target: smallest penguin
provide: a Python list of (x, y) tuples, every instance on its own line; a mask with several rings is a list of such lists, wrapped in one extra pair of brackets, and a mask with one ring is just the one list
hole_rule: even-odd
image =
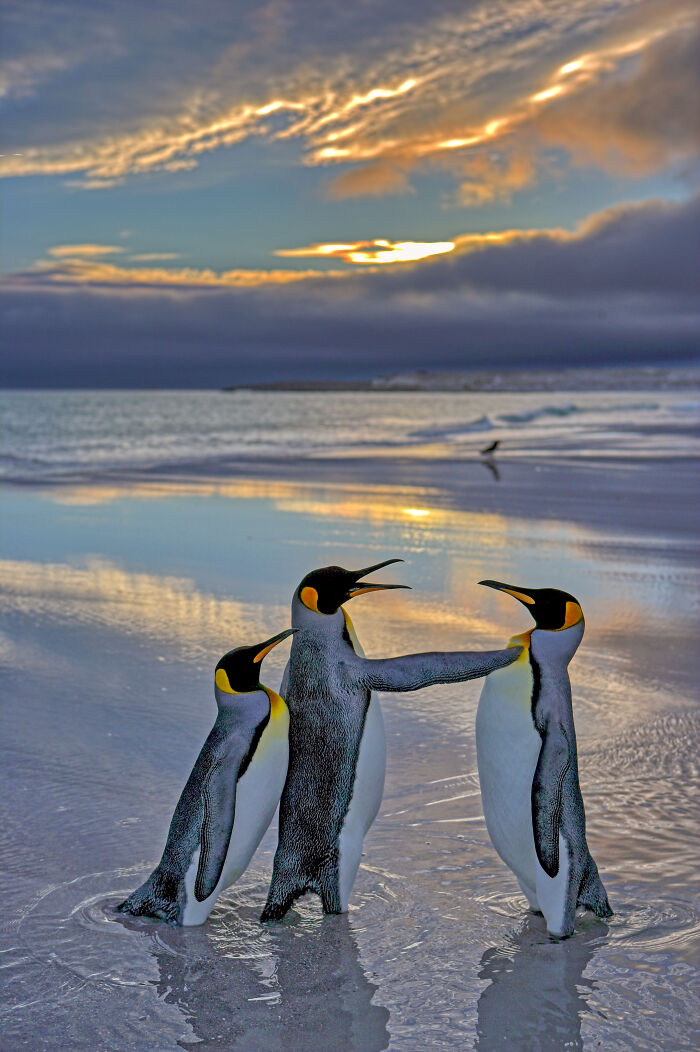
[(289, 713), (283, 698), (259, 682), (260, 665), (264, 657), (295, 630), (288, 629), (255, 646), (235, 648), (220, 659), (215, 670), (215, 693), (218, 709), (216, 721), (200, 752), (174, 812), (161, 861), (143, 885), (116, 908), (121, 912), (158, 918), (175, 925), (199, 925), (206, 921), (220, 894), (244, 872), (269, 825), (279, 801), (287, 773)]

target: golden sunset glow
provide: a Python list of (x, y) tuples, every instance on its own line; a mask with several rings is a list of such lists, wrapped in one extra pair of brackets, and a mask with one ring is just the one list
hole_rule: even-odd
[[(613, 5), (580, 0), (522, 0), (510, 5), (346, 5), (336, 25), (301, 3), (225, 6), (212, 24), (197, 7), (151, 17), (151, 32), (132, 34), (127, 5), (87, 6), (82, 17), (93, 36), (60, 32), (57, 5), (37, 0), (47, 19), (46, 35), (30, 32), (28, 18), (14, 24), (22, 44), (0, 78), (5, 121), (0, 163), (15, 246), (3, 244), (4, 287), (15, 300), (6, 314), (13, 384), (55, 383), (53, 339), (60, 343), (55, 369), (70, 368), (69, 387), (120, 381), (119, 357), (141, 354), (147, 367), (130, 373), (144, 383), (159, 384), (158, 355), (172, 357), (171, 383), (228, 384), (230, 374), (252, 383), (358, 380), (410, 369), (475, 368), (530, 356), (560, 362), (632, 353), (637, 344), (649, 356), (657, 343), (685, 358), (691, 328), (686, 309), (671, 309), (668, 288), (688, 285), (687, 266), (671, 281), (659, 248), (678, 262), (691, 251), (680, 239), (693, 217), (673, 223), (669, 210), (693, 210), (697, 146), (695, 106), (697, 7), (688, 0), (623, 0)], [(623, 296), (641, 295), (654, 316), (655, 336)], [(643, 276), (628, 264), (633, 242), (627, 217), (641, 239), (636, 258), (655, 274)], [(616, 250), (601, 247), (607, 227)]]
[[(186, 267), (156, 268), (120, 265), (98, 258), (122, 250), (113, 246), (83, 245), (64, 245), (47, 249), (52, 259), (38, 261), (28, 273), (56, 285), (87, 284), (148, 286), (252, 288), (315, 281), (347, 279), (353, 271), (308, 269), (300, 270), (271, 269), (218, 271)], [(455, 235), (451, 241), (437, 242), (393, 241), (380, 238), (369, 241), (320, 243), (292, 249), (277, 249), (274, 254), (280, 257), (337, 260), (363, 268), (365, 272), (374, 273), (382, 266), (429, 261), (434, 257), (451, 253), (457, 255), (476, 252), (491, 247), (546, 237), (558, 241), (575, 240), (589, 233), (601, 219), (585, 222), (573, 233), (561, 229), (539, 230), (507, 230), (483, 233)], [(129, 257), (130, 261), (178, 258), (176, 253), (148, 253)]]
[[(367, 105), (372, 102), (382, 99), (390, 99), (405, 94), (413, 89), (419, 82), (414, 78), (407, 78), (404, 82), (394, 89), (384, 87), (374, 88), (363, 95), (354, 95), (342, 109), (340, 112), (348, 112), (358, 107)], [(335, 119), (337, 115), (333, 114), (331, 119)]]
[(93, 284), (120, 285), (251, 288), (267, 285), (282, 285), (314, 279), (328, 279), (345, 276), (346, 272), (309, 270), (246, 270), (240, 269), (218, 272), (209, 269), (125, 267), (86, 258), (62, 258), (59, 267), (48, 261), (40, 261), (35, 265), (34, 273), (45, 276), (48, 281), (58, 284)]
[(220, 598), (200, 591), (188, 579), (128, 571), (110, 562), (94, 559), (79, 567), (61, 563), (0, 560), (0, 582), (5, 608), (78, 623), (96, 624), (133, 635), (143, 635), (151, 640), (178, 645), (189, 651), (201, 652), (210, 657), (212, 649), (222, 651), (235, 639), (264, 638), (287, 614), (286, 603), (272, 609), (265, 605)]
[(284, 257), (330, 257), (337, 258), (349, 263), (366, 264), (386, 264), (417, 261), (435, 255), (451, 252), (456, 246), (453, 241), (429, 243), (415, 242), (393, 242), (383, 239), (376, 239), (372, 241), (363, 241), (352, 244), (318, 244), (296, 249), (284, 250), (277, 250), (275, 254)]
[[(349, 78), (328, 76), (315, 90), (305, 90), (303, 71), (290, 76), (286, 94), (260, 102), (251, 101), (225, 106), (210, 120), (201, 119), (201, 98), (193, 98), (176, 119), (160, 124), (156, 121), (131, 133), (43, 148), (32, 147), (0, 157), (0, 176), (85, 173), (83, 181), (74, 185), (95, 189), (108, 187), (128, 175), (156, 170), (187, 171), (198, 165), (200, 156), (220, 148), (230, 147), (253, 136), (271, 141), (297, 139), (305, 145), (304, 163), (318, 165), (393, 156), (405, 164), (443, 152), (466, 150), (505, 134), (529, 121), (528, 105), (542, 105), (583, 89), (627, 56), (640, 53), (661, 38), (690, 23), (691, 15), (681, 9), (645, 35), (576, 56), (561, 65), (548, 84), (526, 97), (514, 97), (493, 117), (468, 129), (453, 128), (451, 134), (432, 135), (412, 110), (431, 101), (438, 83), (457, 74), (456, 59), (446, 55), (442, 69), (433, 69), (429, 40), (416, 50), (413, 74), (388, 84), (377, 68), (376, 82), (359, 91)], [(282, 126), (269, 126), (264, 122), (272, 116), (285, 118)], [(387, 55), (386, 66), (398, 63), (398, 55)]]
[(536, 95), (531, 96), (531, 101), (536, 102), (543, 102), (556, 97), (564, 93), (564, 87), (560, 85), (555, 85), (553, 86), (535, 94)]
[(121, 246), (92, 244), (68, 244), (54, 246), (48, 249), (49, 255), (58, 258), (77, 258), (86, 259), (97, 258), (102, 256), (123, 253), (125, 249)]

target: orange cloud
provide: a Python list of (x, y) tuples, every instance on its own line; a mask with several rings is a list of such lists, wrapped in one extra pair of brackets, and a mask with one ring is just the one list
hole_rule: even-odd
[[(574, 96), (563, 96), (537, 114), (533, 121), (533, 129), (544, 143), (564, 147), (577, 163), (594, 164), (617, 173), (642, 174), (653, 172), (670, 163), (688, 158), (700, 148), (700, 125), (697, 120), (698, 56), (700, 49), (700, 28), (682, 24), (667, 32), (658, 31), (618, 49), (611, 58), (609, 52), (597, 57), (588, 55), (563, 67), (573, 80), (585, 83), (585, 90)], [(627, 76), (618, 76), (613, 58), (626, 61), (632, 70)], [(694, 70), (695, 89), (688, 79), (688, 69)]]
[(220, 272), (209, 269), (189, 268), (172, 268), (123, 267), (111, 263), (76, 256), (63, 259), (57, 264), (50, 261), (39, 261), (32, 272), (50, 282), (58, 284), (142, 286), (228, 287), (251, 288), (268, 285), (282, 285), (314, 279), (341, 277), (346, 272), (310, 270), (268, 270), (236, 269)]
[(376, 239), (371, 241), (362, 241), (346, 244), (316, 244), (297, 249), (277, 250), (275, 254), (284, 257), (310, 257), (337, 258), (349, 263), (364, 264), (390, 264), (415, 261), (452, 251), (455, 246), (455, 242), (393, 242), (383, 239)]
[(468, 206), (479, 205), (498, 199), (507, 199), (515, 192), (533, 183), (536, 179), (537, 167), (534, 151), (524, 143), (519, 143), (514, 147), (496, 152), (484, 149), (468, 154), (464, 162), (462, 170), (464, 174), (459, 187), (458, 196), (461, 203)]
[[(576, 157), (576, 106), (568, 122), (542, 124), (538, 117), (567, 100), (579, 100), (585, 112), (587, 94), (613, 72), (624, 85), (628, 63), (678, 32), (686, 33), (695, 16), (685, 0), (668, 0), (661, 16), (650, 16), (648, 6), (641, 14), (592, 8), (586, 0), (555, 5), (544, 24), (538, 0), (523, 0), (510, 11), (505, 22), (478, 9), (435, 19), (372, 60), (345, 51), (340, 62), (333, 56), (320, 57), (313, 75), (307, 65), (275, 73), (268, 98), (246, 98), (240, 89), (232, 105), (230, 81), (199, 85), (176, 116), (154, 117), (141, 127), (113, 132), (88, 141), (62, 143), (51, 147), (26, 146), (22, 152), (0, 157), (0, 175), (84, 173), (70, 184), (95, 189), (111, 187), (129, 175), (157, 170), (174, 172), (196, 167), (202, 154), (255, 137), (269, 141), (298, 139), (309, 166), (361, 165), (333, 181), (326, 191), (330, 197), (407, 192), (409, 169), (455, 155), (455, 166), (462, 169), (465, 157), (487, 145), (513, 151), (508, 137), (517, 130), (563, 145)], [(538, 83), (541, 56), (576, 34), (584, 19), (588, 36), (617, 33), (618, 43), (575, 54)], [(588, 156), (608, 164), (611, 151), (588, 151)], [(629, 140), (635, 157), (640, 155), (636, 143), (621, 134), (619, 142), (623, 153)], [(485, 191), (473, 188), (462, 195), (480, 201)], [(513, 192), (512, 178), (504, 181), (503, 193)], [(640, 32), (640, 20), (658, 19)]]
[(137, 262), (143, 262), (166, 261), (180, 258), (180, 254), (172, 252), (153, 252), (151, 253), (141, 253), (133, 254), (128, 257), (130, 261)]
[[(199, 288), (251, 288), (292, 284), (312, 280), (336, 280), (352, 276), (355, 270), (317, 269), (291, 270), (273, 269), (269, 270), (237, 269), (218, 271), (208, 268), (182, 267), (178, 268), (123, 266), (96, 257), (125, 250), (114, 246), (84, 245), (63, 245), (48, 250), (55, 259), (37, 261), (31, 270), (13, 277), (21, 284), (36, 278), (53, 285), (94, 285)], [(365, 273), (374, 272), (381, 266), (400, 266), (407, 263), (416, 263), (453, 252), (457, 255), (475, 251), (492, 245), (543, 236), (556, 237), (570, 236), (561, 231), (539, 231), (507, 230), (498, 232), (456, 235), (451, 241), (427, 242), (378, 239), (340, 243), (319, 243), (298, 248), (277, 250), (275, 255), (287, 258), (308, 258), (335, 260), (361, 267)], [(131, 261), (177, 257), (175, 253), (145, 253), (140, 256), (131, 256)]]
[(697, 148), (693, 93), (688, 86), (688, 70), (693, 68), (693, 55), (683, 57), (674, 71), (673, 54), (683, 50), (682, 42), (693, 35), (693, 18), (685, 11), (662, 26), (620, 43), (578, 56), (563, 64), (537, 91), (513, 100), (509, 108), (479, 123), (466, 126), (443, 119), (443, 129), (426, 136), (423, 120), (412, 132), (410, 120), (404, 123), (400, 137), (364, 127), (338, 147), (322, 143), (310, 154), (309, 163), (325, 165), (337, 163), (366, 162), (329, 183), (327, 197), (341, 197), (400, 192), (410, 189), (406, 172), (429, 163), (442, 163), (468, 172), (459, 193), (462, 204), (473, 205), (504, 197), (536, 181), (541, 162), (536, 159), (544, 142), (565, 148), (573, 160), (625, 172), (648, 172)]
[(332, 181), (327, 188), (326, 196), (331, 199), (339, 199), (358, 196), (382, 196), (386, 194), (403, 194), (413, 192), (410, 183), (405, 173), (395, 164), (384, 162), (378, 162), (350, 170)]
[(124, 252), (124, 248), (119, 246), (83, 243), (81, 244), (70, 244), (54, 246), (48, 249), (49, 255), (58, 258), (90, 258), (121, 253)]
[[(583, 244), (604, 234), (606, 230), (629, 226), (635, 217), (674, 214), (671, 206), (662, 208), (659, 202), (646, 202), (637, 206), (620, 206), (592, 215), (573, 232), (561, 228), (517, 229), (455, 235), (450, 241), (434, 242), (392, 241), (381, 239), (352, 242), (319, 243), (292, 249), (279, 249), (276, 254), (282, 257), (339, 260), (359, 268), (363, 275), (371, 274), (375, 280), (382, 269), (398, 273), (406, 270), (417, 288), (430, 287), (431, 277), (423, 287), (420, 275), (413, 276), (405, 264), (424, 264), (428, 275), (431, 264), (439, 266), (438, 257), (446, 257), (447, 269), (439, 270), (443, 281), (450, 272), (454, 281), (468, 272), (459, 264), (464, 257), (498, 247), (539, 243), (540, 255), (556, 246)], [(4, 287), (25, 287), (29, 284), (82, 285), (200, 288), (252, 288), (283, 285), (313, 280), (339, 280), (357, 277), (358, 269), (328, 270), (254, 270), (235, 269), (218, 272), (211, 269), (125, 267), (99, 259), (74, 257), (57, 260), (39, 260), (30, 271), (5, 276)], [(517, 266), (507, 281), (515, 281), (516, 288), (530, 288), (532, 262), (521, 273)], [(480, 273), (469, 265), (467, 285), (480, 280)], [(487, 285), (496, 272), (487, 264)]]

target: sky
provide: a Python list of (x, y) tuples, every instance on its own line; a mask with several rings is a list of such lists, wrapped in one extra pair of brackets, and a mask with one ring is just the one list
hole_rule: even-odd
[(684, 0), (437, 0), (417, 5), (406, 0), (235, 0), (180, 1), (5, 0), (2, 27), (0, 187), (2, 215), (1, 295), (2, 384), (19, 387), (207, 387), (291, 379), (354, 379), (418, 369), (523, 368), (684, 361), (698, 357), (700, 206), (698, 90), (700, 86), (700, 8)]

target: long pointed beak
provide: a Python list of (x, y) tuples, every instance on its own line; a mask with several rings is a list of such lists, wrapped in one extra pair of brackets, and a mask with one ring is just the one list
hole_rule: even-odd
[[(349, 589), (348, 594), (348, 598), (374, 591), (394, 589), (410, 589), (410, 586), (397, 584), (369, 584), (363, 585), (359, 584)], [(403, 560), (398, 558), (393, 558), (373, 565), (353, 573), (353, 575), (358, 582), (369, 574), (388, 565), (396, 563), (403, 562)]]
[(262, 643), (260, 651), (253, 657), (253, 663), (260, 663), (268, 653), (276, 646), (285, 639), (294, 633), (297, 629), (287, 629)]
[(478, 582), (481, 585), (505, 592), (526, 605), (535, 605), (536, 600), (532, 596), (528, 594), (527, 590), (520, 587), (506, 584), (492, 580), (485, 580)]
[(375, 591), (394, 589), (409, 589), (410, 591), (411, 586), (399, 584), (377, 584), (373, 585), (359, 586), (350, 590), (348, 594), (348, 599), (359, 595)]
[(354, 578), (358, 581), (365, 577), (369, 574), (386, 566), (404, 561), (403, 559), (397, 558), (393, 558), (378, 563), (353, 573)]

